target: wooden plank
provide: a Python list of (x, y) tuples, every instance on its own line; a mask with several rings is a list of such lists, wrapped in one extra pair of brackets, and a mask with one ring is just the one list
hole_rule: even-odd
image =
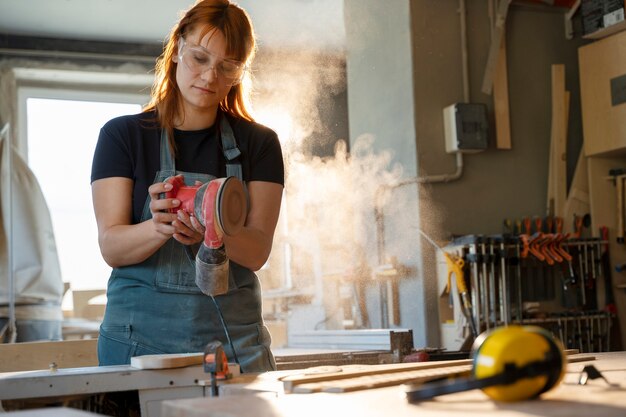
[(491, 94), (493, 86), (495, 70), (497, 65), (499, 53), (503, 35), (505, 31), (505, 24), (511, 0), (500, 0), (499, 3), (492, 35), (490, 47), (483, 77), (482, 92), (486, 94)]
[(580, 216), (590, 212), (589, 189), (587, 158), (584, 154), (584, 151), (581, 149), (565, 205), (563, 217), (564, 221), (563, 232), (570, 233), (574, 232), (573, 221), (573, 216), (576, 215)]
[(500, 47), (500, 51), (498, 57), (495, 73), (493, 88), (494, 106), (496, 133), (496, 145), (497, 149), (508, 150), (512, 148), (511, 141), (509, 97), (508, 82), (508, 75), (506, 49), (506, 42), (505, 35), (503, 32)]
[(556, 150), (560, 155), (560, 159), (557, 163), (557, 181), (560, 181), (560, 187), (554, 187), (562, 191), (562, 193), (558, 202), (559, 203), (558, 216), (563, 218), (564, 214), (568, 191), (567, 182), (567, 143), (568, 131), (569, 113), (571, 93), (565, 90), (564, 95), (563, 122), (563, 130), (562, 143), (559, 143), (560, 148)]
[[(303, 370), (302, 374), (289, 375), (281, 378), (286, 393), (342, 392), (350, 392), (359, 390), (384, 387), (409, 383), (424, 382), (445, 377), (470, 376), (473, 364), (473, 358), (464, 360), (394, 364), (378, 365), (367, 365), (351, 367), (319, 367)], [(577, 349), (564, 351), (568, 363), (581, 362), (595, 360), (595, 356), (587, 354), (578, 354)]]
[(567, 119), (566, 115), (569, 103), (568, 94), (565, 90), (565, 67), (561, 64), (556, 64), (551, 67), (552, 89), (552, 140), (554, 144), (554, 172), (553, 170), (554, 180), (553, 188), (554, 192), (554, 216), (563, 217), (564, 211), (564, 207), (567, 193), (566, 164), (566, 142), (567, 128), (566, 130)]
[(75, 340), (44, 342), (31, 342), (8, 344), (0, 344), (0, 372), (28, 371), (49, 369), (51, 363), (55, 363), (58, 368), (69, 368), (93, 366), (98, 366), (97, 351), (97, 339), (83, 339), (81, 340)]
[(305, 370), (301, 374), (291, 375), (282, 378), (284, 385), (285, 392), (291, 392), (295, 386), (301, 384), (327, 381), (374, 375), (379, 375), (412, 370), (419, 370), (442, 368), (457, 365), (467, 365), (473, 363), (470, 358), (465, 360), (430, 362), (410, 363), (377, 365), (349, 366), (341, 367), (338, 371), (335, 366), (330, 372), (315, 372), (315, 369)]
[(472, 369), (472, 364), (465, 365), (428, 369), (418, 369), (391, 373), (366, 375), (344, 379), (321, 382), (300, 384), (293, 387), (293, 393), (303, 393), (326, 392), (338, 393), (385, 387), (407, 383), (423, 383), (444, 377), (448, 378), (457, 377), (469, 377)]
[[(443, 378), (447, 378), (470, 377), (473, 365), (461, 365), (430, 369), (421, 369), (389, 373), (387, 374), (376, 374), (318, 383), (304, 384), (295, 386), (293, 392), (298, 393), (329, 392), (334, 393), (351, 392), (365, 389), (369, 389), (385, 387), (409, 383), (414, 384), (419, 384)], [(578, 354), (567, 357), (568, 363), (573, 363), (590, 361), (595, 360), (595, 356), (591, 355)]]
[[(557, 214), (556, 209), (557, 193), (561, 188), (567, 190), (566, 178), (562, 174), (566, 175), (566, 164), (565, 147), (559, 143), (559, 129), (555, 123), (553, 118), (551, 129), (548, 174), (548, 187), (546, 213), (549, 216), (555, 216), (564, 217), (565, 208), (559, 210), (564, 213)], [(563, 131), (567, 132), (567, 116), (569, 107), (570, 93), (565, 90), (564, 99), (564, 122), (562, 126)], [(553, 109), (553, 115), (558, 110)], [(560, 187), (556, 184), (561, 182)], [(565, 201), (562, 206), (565, 206)], [(564, 136), (566, 139), (566, 132)]]
[(553, 128), (552, 129), (550, 137), (548, 174), (548, 183), (546, 211), (546, 215), (550, 216), (554, 216), (555, 192), (555, 144)]
[[(96, 320), (102, 320), (105, 310), (106, 297), (103, 296), (107, 293), (105, 289), (99, 289), (95, 290), (72, 290), (73, 308), (73, 313), (72, 317), (77, 318), (82, 318)], [(104, 298), (98, 303), (93, 302), (100, 298)]]
[(203, 353), (199, 352), (195, 352), (193, 353), (167, 354), (160, 354), (139, 356), (131, 358), (131, 366), (140, 369), (164, 369), (177, 368), (202, 364), (203, 362)]
[(579, 216), (583, 216), (591, 211), (590, 204), (590, 198), (589, 193), (576, 188), (571, 188), (568, 198), (565, 204), (563, 220), (564, 219), (563, 233), (574, 233), (576, 232), (574, 224), (574, 215)]

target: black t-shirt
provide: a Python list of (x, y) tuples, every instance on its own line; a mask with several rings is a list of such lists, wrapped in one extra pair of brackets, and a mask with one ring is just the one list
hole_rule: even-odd
[[(160, 167), (160, 140), (161, 130), (154, 122), (154, 112), (118, 117), (106, 123), (101, 129), (92, 164), (91, 182), (107, 177), (124, 177), (134, 180), (133, 199), (133, 223), (139, 223), (145, 202), (148, 197), (148, 187), (154, 182), (156, 174)], [(227, 116), (241, 153), (239, 160), (242, 166), (243, 177), (244, 181), (266, 181), (284, 185), (284, 168), (280, 144), (274, 131), (262, 125), (239, 118)], [(177, 150), (175, 162), (177, 171), (193, 172), (212, 175), (218, 177), (226, 177), (226, 163), (216, 123), (212, 127), (197, 131), (187, 131), (175, 130), (174, 134)]]

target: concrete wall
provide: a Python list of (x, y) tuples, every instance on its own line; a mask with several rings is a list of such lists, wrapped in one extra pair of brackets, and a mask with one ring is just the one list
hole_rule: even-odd
[[(374, 137), (373, 148), (379, 151), (389, 149), (393, 150), (393, 160), (403, 166), (403, 178), (413, 178), (417, 173), (416, 144), (414, 68), (412, 62), (412, 43), (410, 5), (409, 0), (396, 0), (389, 2), (374, 0), (345, 0), (344, 7), (346, 30), (346, 58), (348, 93), (348, 108), (351, 145), (366, 133)], [(418, 347), (437, 341), (438, 328), (426, 324), (434, 312), (434, 293), (428, 289), (434, 282), (426, 280), (419, 254), (420, 241), (418, 234), (420, 206), (415, 183), (390, 191), (377, 232), (373, 227), (371, 238), (382, 243), (382, 248), (368, 256), (374, 268), (387, 260), (388, 256), (395, 256), (400, 264), (410, 269), (409, 275), (401, 278), (399, 285), (400, 327), (414, 329), (414, 342)], [(369, 292), (371, 326), (376, 327), (383, 325), (378, 287), (372, 285)]]
[[(577, 49), (582, 43), (580, 38), (571, 41), (565, 40), (563, 12), (559, 9), (522, 7), (513, 6), (507, 20), (507, 44), (512, 146), (512, 150), (495, 150), (495, 136), (490, 136), (491, 150), (464, 157), (465, 167), (463, 178), (453, 183), (432, 186), (429, 194), (441, 223), (440, 237), (446, 237), (452, 234), (501, 233), (503, 219), (545, 215), (551, 116), (550, 72), (552, 64), (566, 64), (566, 89), (571, 91), (568, 160), (570, 178), (582, 141), (578, 76)], [(418, 159), (423, 174), (454, 170), (454, 156), (445, 155), (441, 111), (444, 106), (463, 100), (461, 76), (461, 61), (457, 1), (436, 2), (420, 0), (413, 2), (413, 50), (415, 66), (415, 98)], [(470, 101), (484, 103), (489, 106), (489, 113), (493, 113), (493, 99), (480, 91), (490, 42), (490, 35), (486, 1), (467, 1), (470, 85)]]
[[(445, 241), (453, 235), (501, 233), (503, 219), (545, 215), (551, 115), (551, 64), (566, 64), (566, 89), (571, 92), (568, 155), (568, 173), (571, 178), (582, 140), (578, 79), (577, 48), (583, 44), (579, 34), (574, 40), (565, 40), (564, 10), (546, 7), (512, 6), (507, 21), (507, 41), (512, 150), (495, 150), (495, 136), (490, 136), (490, 148), (482, 153), (465, 156), (463, 175), (458, 181), (419, 186), (419, 200), (402, 195), (402, 211), (408, 216), (394, 216), (384, 238), (389, 253), (398, 250), (403, 260), (416, 269), (403, 283), (401, 305), (402, 326), (413, 328), (416, 346), (438, 345), (438, 326), (431, 326), (438, 321), (435, 249), (416, 238), (418, 225), (438, 241)], [(455, 173), (455, 157), (445, 153), (442, 108), (463, 100), (461, 40), (457, 1), (399, 0), (384, 2), (373, 0), (346, 0), (344, 6), (346, 25), (348, 97), (351, 140), (368, 131), (376, 136), (379, 149), (391, 148), (395, 153), (395, 159), (405, 167), (405, 177)], [(480, 91), (490, 43), (490, 25), (487, 0), (467, 1), (467, 30), (469, 61), (470, 101), (487, 104), (493, 129), (493, 100)], [(410, 193), (407, 186), (402, 192)]]

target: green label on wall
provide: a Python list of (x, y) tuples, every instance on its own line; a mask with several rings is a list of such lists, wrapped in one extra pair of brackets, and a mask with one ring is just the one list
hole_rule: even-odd
[(610, 80), (611, 88), (611, 95), (612, 105), (615, 106), (626, 102), (626, 74), (621, 76), (617, 77)]

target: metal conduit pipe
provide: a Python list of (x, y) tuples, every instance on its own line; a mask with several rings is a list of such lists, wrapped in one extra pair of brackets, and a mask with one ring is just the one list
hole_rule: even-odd
[[(462, 74), (463, 94), (464, 102), (470, 102), (469, 74), (466, 18), (466, 13), (465, 0), (459, 0), (459, 10), (461, 43), (462, 65)], [(409, 180), (408, 184), (414, 182), (421, 183), (435, 183), (455, 181), (462, 176), (463, 168), (463, 156), (461, 152), (456, 152), (456, 169), (454, 173), (450, 174), (440, 174), (417, 177), (413, 180)], [(401, 182), (398, 186), (405, 185), (405, 182)]]

